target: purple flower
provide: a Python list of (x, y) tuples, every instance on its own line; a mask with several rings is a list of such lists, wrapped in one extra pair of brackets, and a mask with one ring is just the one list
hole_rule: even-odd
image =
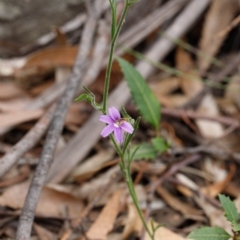
[(106, 137), (112, 133), (113, 132), (114, 132), (114, 136), (115, 138), (118, 143), (122, 143), (124, 138), (124, 131), (129, 133), (132, 134), (134, 130), (131, 124), (127, 122), (124, 118), (121, 118), (121, 116), (118, 110), (114, 107), (110, 107), (108, 110), (109, 115), (101, 115), (99, 119), (100, 121), (109, 124), (102, 130), (101, 135), (102, 137)]

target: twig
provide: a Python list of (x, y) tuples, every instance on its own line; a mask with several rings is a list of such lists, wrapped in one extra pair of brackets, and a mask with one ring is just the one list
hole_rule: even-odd
[(158, 28), (165, 22), (171, 18), (182, 9), (184, 5), (188, 0), (175, 0), (168, 2), (144, 18), (140, 21), (134, 26), (120, 36), (117, 43), (119, 46), (118, 50), (116, 50), (116, 55), (121, 55), (124, 51), (124, 47), (130, 48), (137, 44), (138, 43), (156, 29)]
[(42, 117), (30, 131), (13, 147), (0, 159), (0, 178), (4, 176), (4, 175), (18, 160), (21, 157), (38, 142), (46, 131), (52, 119), (54, 113), (55, 107), (53, 106)]
[(203, 114), (188, 110), (172, 109), (166, 108), (162, 108), (161, 111), (163, 115), (168, 116), (180, 118), (185, 117), (195, 119), (203, 119), (218, 122), (228, 126), (233, 126), (239, 129), (240, 125), (239, 121), (235, 119), (230, 117), (216, 116), (208, 116)]
[(179, 154), (190, 154), (203, 153), (212, 155), (222, 159), (227, 158), (231, 158), (240, 162), (240, 153), (235, 153), (223, 151), (222, 149), (214, 147), (202, 145), (195, 147), (183, 148), (179, 148), (171, 149), (170, 148), (169, 153), (174, 155)]
[[(9, 151), (0, 161), (0, 178), (17, 162), (19, 158), (36, 144), (46, 131), (53, 117), (53, 110), (49, 110), (29, 132), (26, 136)], [(102, 65), (102, 60), (105, 55), (106, 51), (106, 47), (109, 39), (106, 30), (105, 22), (100, 22), (99, 29), (99, 36), (98, 40), (95, 45), (93, 53), (92, 61), (87, 72), (84, 77), (82, 83), (78, 89), (83, 85), (88, 85), (92, 83), (99, 73), (101, 69)], [(48, 101), (52, 98), (56, 97), (59, 92), (64, 90), (66, 83), (55, 84), (50, 89), (45, 92), (43, 96), (36, 101), (30, 104), (27, 108), (36, 109), (43, 107), (46, 103)], [(55, 89), (54, 96), (48, 93)]]
[[(66, 148), (57, 156), (50, 170), (47, 181), (58, 183), (62, 181), (77, 164), (84, 159), (87, 154), (99, 139), (102, 126), (98, 119), (101, 113), (95, 112), (84, 126), (70, 141)], [(193, 0), (189, 4), (174, 21), (167, 31), (167, 34), (175, 38), (181, 37), (191, 26), (201, 14), (208, 5), (211, 0), (198, 1), (200, 0)], [(154, 61), (160, 61), (171, 51), (175, 44), (166, 39), (160, 39), (146, 52), (146, 57), (151, 59)], [(119, 108), (127, 102), (130, 97), (130, 94), (126, 82), (122, 82), (109, 96), (109, 102), (116, 107)], [(136, 67), (145, 78), (149, 77), (154, 70), (154, 68), (151, 64), (140, 61)]]
[[(238, 55), (234, 56), (231, 62), (225, 66), (224, 67), (218, 74), (213, 76), (211, 75), (208, 77), (210, 85), (214, 86), (214, 84), (217, 84), (223, 81), (226, 76), (230, 74), (239, 66), (240, 60), (240, 54), (236, 54)], [(211, 86), (204, 86), (204, 87), (197, 96), (193, 97), (186, 105), (185, 103), (184, 109), (186, 109), (192, 106), (196, 107), (200, 103), (202, 98), (211, 90)]]
[(56, 108), (54, 116), (52, 121), (47, 135), (46, 140), (41, 157), (33, 178), (22, 210), (19, 221), (19, 225), (17, 231), (16, 240), (27, 240), (30, 238), (31, 232), (34, 216), (35, 211), (47, 174), (52, 162), (55, 149), (64, 124), (64, 120), (69, 106), (73, 98), (82, 77), (82, 73), (84, 69), (87, 56), (91, 47), (92, 40), (97, 22), (97, 15), (90, 7), (90, 2), (86, 1), (89, 10), (89, 17), (84, 29), (81, 41), (77, 58), (74, 66), (72, 75), (65, 91), (63, 95), (59, 101)]
[(240, 23), (240, 16), (237, 16), (227, 27), (216, 35), (217, 38), (221, 38), (225, 36), (227, 34), (236, 26)]

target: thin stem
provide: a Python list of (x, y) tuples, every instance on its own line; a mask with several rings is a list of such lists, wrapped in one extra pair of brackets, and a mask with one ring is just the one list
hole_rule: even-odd
[(116, 41), (120, 31), (123, 24), (124, 19), (128, 10), (129, 6), (128, 0), (126, 0), (126, 1), (123, 13), (122, 14), (119, 23), (112, 39), (110, 50), (109, 58), (107, 67), (105, 80), (104, 85), (103, 103), (103, 113), (106, 114), (107, 103), (108, 93), (109, 91), (110, 77), (112, 66), (113, 59), (113, 55), (115, 47)]
[(113, 135), (111, 133), (110, 138), (114, 145), (117, 152), (121, 159), (123, 158), (123, 154), (120, 148), (115, 139)]
[(123, 172), (128, 188), (130, 194), (134, 204), (140, 217), (145, 229), (149, 235), (152, 240), (154, 240), (154, 234), (152, 234), (148, 227), (144, 217), (140, 208), (138, 200), (136, 194), (133, 184), (129, 169), (126, 166), (124, 159), (121, 159), (121, 163)]

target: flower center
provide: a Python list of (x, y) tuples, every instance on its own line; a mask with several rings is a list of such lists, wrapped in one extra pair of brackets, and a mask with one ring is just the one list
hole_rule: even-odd
[(113, 125), (114, 125), (114, 127), (118, 128), (122, 125), (121, 124), (126, 120), (122, 118), (120, 119), (116, 121), (115, 121)]

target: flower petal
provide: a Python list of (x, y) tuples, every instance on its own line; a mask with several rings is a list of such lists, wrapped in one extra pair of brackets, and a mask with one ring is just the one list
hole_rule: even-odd
[(120, 119), (121, 117), (120, 113), (119, 112), (115, 107), (112, 107), (108, 109), (109, 114), (111, 118), (115, 121)]
[(115, 129), (115, 127), (111, 124), (107, 126), (101, 131), (101, 136), (104, 137), (106, 137), (112, 133)]
[(118, 143), (122, 143), (123, 141), (123, 132), (121, 128), (115, 128), (114, 131), (114, 136), (116, 140)]
[(131, 134), (133, 133), (134, 129), (130, 123), (126, 121), (124, 121), (123, 123), (122, 121), (120, 128), (121, 128), (125, 131)]
[(110, 116), (106, 115), (102, 115), (99, 117), (99, 121), (110, 124), (113, 124), (114, 122)]

